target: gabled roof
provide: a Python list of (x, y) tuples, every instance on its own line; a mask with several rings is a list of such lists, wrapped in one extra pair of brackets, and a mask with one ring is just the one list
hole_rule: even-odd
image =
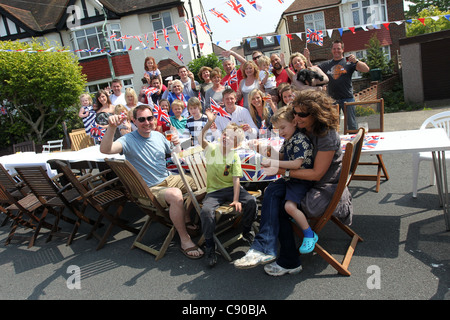
[(324, 7), (338, 5), (341, 3), (341, 0), (319, 0), (311, 1), (299, 0), (295, 0), (284, 12), (284, 14), (290, 14), (309, 10), (318, 9), (322, 7)]
[[(36, 32), (44, 32), (57, 28), (60, 22), (66, 15), (66, 11), (68, 6), (76, 3), (76, 0), (42, 0), (32, 1), (0, 0), (0, 12), (5, 14), (14, 21), (26, 29)], [(153, 12), (162, 10), (179, 5), (183, 5), (183, 1), (179, 0), (135, 0), (131, 1), (117, 0), (99, 0), (107, 10), (119, 16), (122, 16), (136, 12)]]

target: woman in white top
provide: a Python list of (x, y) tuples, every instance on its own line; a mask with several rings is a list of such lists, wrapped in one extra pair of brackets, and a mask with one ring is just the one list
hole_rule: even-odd
[(247, 109), (249, 109), (249, 105), (248, 96), (251, 91), (255, 89), (259, 89), (260, 87), (259, 73), (259, 69), (257, 65), (252, 61), (246, 61), (242, 67), (244, 72), (243, 73), (243, 78), (240, 83), (237, 94), (237, 101), (240, 101), (243, 97), (243, 102), (242, 106)]

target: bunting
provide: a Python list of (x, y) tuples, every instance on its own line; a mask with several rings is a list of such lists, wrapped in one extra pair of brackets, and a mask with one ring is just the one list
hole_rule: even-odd
[(210, 28), (204, 19), (199, 15), (198, 14), (195, 18), (200, 25), (204, 31), (205, 33), (210, 34), (211, 34), (211, 30)]
[(189, 21), (191, 20), (185, 20), (185, 23), (189, 31), (192, 35), (194, 35), (195, 38), (197, 38), (197, 36), (195, 32), (195, 30), (191, 22)]
[(242, 17), (245, 17), (246, 15), (246, 13), (242, 5), (238, 0), (231, 0), (227, 1), (227, 3), (234, 11)]
[(224, 14), (219, 12), (214, 8), (209, 10), (212, 14), (218, 18), (222, 19), (225, 23), (227, 23), (231, 20), (227, 18)]
[(153, 34), (153, 38), (154, 48), (158, 48), (159, 46), (159, 40), (157, 35), (157, 31), (154, 31)]
[(167, 28), (163, 29), (163, 35), (167, 46), (170, 46), (170, 42), (167, 30)]
[(178, 38), (181, 43), (185, 42), (184, 41), (184, 39), (181, 34), (177, 25), (173, 25), (172, 27), (174, 28), (175, 33), (176, 33)]

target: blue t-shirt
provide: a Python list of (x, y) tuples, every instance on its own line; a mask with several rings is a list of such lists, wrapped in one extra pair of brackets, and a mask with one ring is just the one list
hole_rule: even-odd
[(125, 157), (137, 170), (141, 175), (148, 186), (153, 186), (160, 183), (169, 176), (169, 172), (166, 166), (166, 154), (171, 154), (170, 143), (159, 131), (152, 131), (149, 138), (142, 137), (137, 131), (133, 131), (121, 137), (117, 141), (121, 143), (123, 148), (123, 153)]

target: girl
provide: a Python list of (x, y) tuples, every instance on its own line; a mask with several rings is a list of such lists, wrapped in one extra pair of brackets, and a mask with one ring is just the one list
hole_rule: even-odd
[(147, 75), (148, 75), (150, 79), (153, 77), (157, 77), (160, 79), (160, 83), (163, 83), (161, 73), (154, 58), (149, 56), (145, 58), (144, 65), (145, 73), (144, 78), (146, 74)]
[(94, 110), (92, 97), (88, 93), (84, 93), (80, 95), (79, 100), (80, 98), (81, 107), (79, 111), (79, 117), (82, 118), (82, 119), (86, 134), (89, 134), (92, 127), (96, 126), (95, 118), (96, 116), (96, 111)]

